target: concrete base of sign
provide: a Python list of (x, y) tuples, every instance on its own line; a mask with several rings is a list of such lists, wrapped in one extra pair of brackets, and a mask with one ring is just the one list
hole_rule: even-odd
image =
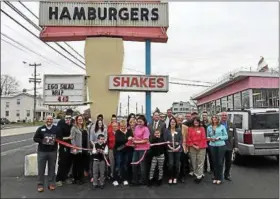
[[(37, 158), (37, 153), (32, 153), (34, 154), (30, 154), (25, 156), (24, 173), (25, 176), (36, 176), (38, 175)], [(45, 175), (48, 175), (48, 166), (46, 165)], [(55, 172), (57, 173), (58, 165), (56, 162), (56, 168)], [(57, 160), (58, 162), (58, 159)]]
[(117, 114), (117, 111), (120, 91), (109, 91), (109, 76), (112, 75), (121, 74), (122, 70), (124, 54), (124, 47), (123, 40), (120, 38), (96, 37), (98, 38), (87, 38), (85, 42), (85, 54), (86, 72), (89, 77), (87, 80), (87, 84), (89, 93), (89, 100), (93, 103), (90, 105), (91, 115), (94, 120), (98, 114), (103, 114), (105, 121), (108, 122), (112, 114)]

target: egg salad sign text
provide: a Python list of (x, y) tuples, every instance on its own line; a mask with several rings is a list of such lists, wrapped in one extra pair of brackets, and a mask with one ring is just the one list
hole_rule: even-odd
[(45, 75), (44, 78), (44, 104), (53, 105), (74, 105), (84, 104), (85, 100), (84, 98), (85, 94), (85, 76), (83, 75)]

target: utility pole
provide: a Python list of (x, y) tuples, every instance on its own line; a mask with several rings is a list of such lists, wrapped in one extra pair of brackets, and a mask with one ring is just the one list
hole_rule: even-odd
[(119, 116), (121, 116), (122, 112), (122, 104), (120, 103)]
[(141, 112), (143, 115), (143, 104), (141, 107)]
[(33, 111), (33, 125), (35, 125), (36, 115), (36, 106), (37, 90), (37, 86), (36, 88), (37, 83), (41, 83), (41, 78), (38, 78), (36, 77), (40, 75), (38, 74), (37, 73), (37, 66), (41, 66), (41, 64), (37, 64), (36, 63), (32, 64), (29, 64), (29, 66), (34, 67), (34, 75), (33, 75), (34, 77), (33, 78), (29, 78), (29, 83), (32, 83), (33, 81), (34, 85), (34, 102), (33, 106), (34, 104)]
[(136, 114), (138, 114), (138, 103), (136, 101)]
[(129, 115), (130, 108), (129, 110), (130, 102), (130, 96), (128, 94), (128, 100), (127, 104), (128, 102), (127, 107), (127, 115)]

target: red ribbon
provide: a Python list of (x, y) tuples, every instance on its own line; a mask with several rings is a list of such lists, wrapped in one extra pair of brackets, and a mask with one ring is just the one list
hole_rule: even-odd
[[(57, 140), (56, 138), (56, 142), (67, 147), (79, 150), (83, 150), (90, 151), (93, 149), (78, 147), (73, 145), (61, 140)], [(110, 165), (104, 153), (103, 155), (104, 159), (108, 167), (109, 165), (110, 167)]]

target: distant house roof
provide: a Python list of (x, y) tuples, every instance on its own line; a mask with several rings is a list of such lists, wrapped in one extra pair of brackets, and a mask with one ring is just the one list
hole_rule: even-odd
[(193, 100), (197, 100), (202, 98), (225, 87), (249, 77), (256, 77), (275, 78), (279, 78), (279, 74), (277, 74), (269, 72), (260, 72), (242, 71), (237, 72), (237, 73), (229, 75), (229, 77), (224, 79), (216, 84), (197, 94), (193, 96), (192, 97)]
[[(1, 96), (1, 98), (16, 98), (22, 95), (29, 96), (27, 97), (32, 97), (32, 99), (34, 95), (28, 94), (30, 93), (23, 92), (15, 95), (11, 95)], [(37, 98), (42, 99), (42, 97), (41, 96), (37, 96)]]

